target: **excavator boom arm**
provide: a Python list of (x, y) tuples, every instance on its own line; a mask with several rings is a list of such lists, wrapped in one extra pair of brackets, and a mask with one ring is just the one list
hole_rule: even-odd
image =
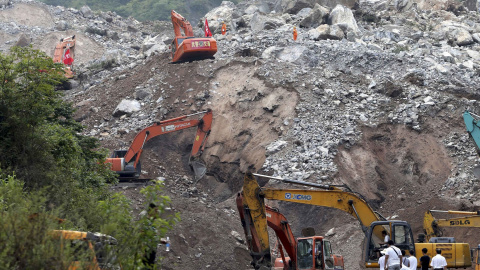
[(470, 134), (474, 141), (477, 147), (477, 151), (480, 151), (480, 124), (477, 119), (473, 118), (474, 114), (469, 112), (470, 111), (465, 111), (463, 115), (464, 120), (467, 131)]
[(436, 211), (451, 214), (467, 214), (471, 216), (460, 217), (444, 219), (437, 219), (433, 217), (432, 212), (437, 212), (434, 210), (425, 212), (424, 218), (424, 229), (426, 241), (429, 241), (431, 237), (441, 237), (443, 234), (439, 227), (480, 227), (480, 216), (478, 212), (454, 211)]
[(184, 33), (184, 36), (189, 37), (193, 37), (193, 30), (191, 24), (182, 16), (178, 13), (173, 10), (171, 12), (171, 18), (174, 29), (175, 37), (182, 36), (181, 30), (183, 29)]
[[(275, 209), (265, 205), (265, 214), (268, 227), (272, 228), (290, 258), (295, 264), (296, 260), (296, 241), (290, 226), (285, 216)], [(260, 219), (257, 215), (255, 218), (252, 217), (247, 204), (244, 200), (243, 195), (239, 193), (236, 198), (237, 206), (244, 230), (247, 239), (251, 239), (248, 244), (250, 250), (258, 253), (262, 248), (264, 252), (269, 252), (269, 248), (266, 248), (267, 244), (269, 245), (268, 238), (259, 238), (254, 224)], [(263, 244), (263, 248), (261, 247), (261, 243)], [(284, 259), (283, 263), (287, 263)], [(286, 264), (285, 268), (289, 268)], [(250, 215), (247, 218), (246, 215)], [(283, 253), (282, 249), (280, 253)]]
[(244, 180), (244, 191), (248, 190), (255, 193), (255, 197), (276, 200), (306, 204), (335, 208), (346, 212), (358, 219), (361, 223), (362, 229), (365, 233), (372, 222), (381, 220), (365, 201), (353, 193), (337, 190), (311, 190), (289, 189), (278, 189), (260, 188), (253, 175), (247, 174)]
[(146, 142), (154, 138), (154, 137), (180, 130), (197, 126), (197, 131), (192, 149), (191, 157), (198, 156), (204, 148), (208, 136), (210, 132), (213, 119), (213, 114), (211, 110), (208, 110), (200, 120), (193, 120), (179, 121), (189, 116), (183, 116), (157, 123), (144, 129), (137, 134), (133, 141), (124, 158), (127, 163), (131, 161), (135, 156), (135, 166), (136, 166), (140, 157), (143, 148)]

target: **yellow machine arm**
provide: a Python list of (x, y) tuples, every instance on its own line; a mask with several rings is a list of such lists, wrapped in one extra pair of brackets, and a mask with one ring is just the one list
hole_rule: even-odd
[(458, 268), (463, 268), (471, 266), (470, 250), (468, 244), (462, 243), (414, 243), (413, 235), (409, 224), (405, 221), (393, 220), (385, 220), (381, 215), (374, 211), (360, 195), (353, 192), (342, 190), (332, 186), (328, 187), (311, 183), (289, 180), (285, 182), (321, 188), (326, 190), (280, 189), (260, 187), (254, 175), (261, 176), (263, 175), (247, 173), (244, 178), (243, 194), (245, 206), (249, 209), (258, 237), (261, 253), (267, 254), (270, 250), (268, 239), (265, 199), (275, 200), (335, 208), (348, 213), (359, 220), (366, 237), (366, 242), (364, 256), (366, 268), (378, 268), (378, 258), (382, 248), (378, 243), (383, 240), (382, 231), (387, 231), (390, 235), (396, 246), (402, 249), (415, 250), (416, 257), (420, 259), (422, 248), (427, 248), (429, 255), (433, 256), (435, 249), (440, 248), (447, 260), (447, 267)]
[[(328, 190), (313, 190), (261, 188), (252, 174), (246, 174), (244, 180), (244, 185), (243, 189), (246, 194), (244, 199), (256, 201), (254, 207), (260, 209), (263, 204), (264, 206), (263, 199), (267, 199), (284, 201), (335, 208), (346, 212), (359, 220), (363, 230), (365, 234), (371, 223), (375, 221), (384, 220), (384, 218), (373, 210), (364, 199), (353, 193), (340, 190), (340, 189), (332, 187)], [(258, 214), (264, 214), (259, 212)]]
[[(454, 211), (430, 210), (425, 212), (424, 219), (424, 229), (426, 240), (427, 242), (433, 237), (439, 237), (443, 236), (443, 231), (439, 228), (444, 227), (480, 227), (480, 212), (458, 211)], [(470, 216), (459, 217), (446, 219), (437, 219), (433, 217), (432, 212), (441, 213), (453, 214), (466, 215)]]

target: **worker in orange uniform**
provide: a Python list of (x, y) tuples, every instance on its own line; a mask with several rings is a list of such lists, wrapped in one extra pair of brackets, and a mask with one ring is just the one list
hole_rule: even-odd
[(296, 27), (294, 25), (293, 32), (293, 38), (295, 42), (297, 39), (297, 35), (298, 35)]
[(222, 35), (225, 35), (226, 33), (226, 29), (227, 31), (225, 22), (222, 22), (222, 26), (221, 31)]

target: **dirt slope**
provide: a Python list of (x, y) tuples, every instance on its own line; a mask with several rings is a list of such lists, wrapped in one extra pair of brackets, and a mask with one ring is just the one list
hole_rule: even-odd
[[(234, 199), (242, 184), (243, 172), (249, 169), (259, 170), (265, 159), (265, 147), (286, 130), (285, 119), (293, 119), (296, 115), (294, 109), (298, 101), (296, 92), (280, 87), (274, 87), (256, 75), (255, 63), (248, 60), (236, 62), (225, 61), (213, 62), (207, 60), (175, 65), (164, 63), (169, 60), (167, 54), (155, 58), (143, 65), (122, 73), (111, 79), (106, 79), (98, 85), (84, 91), (74, 91), (67, 93), (78, 106), (77, 117), (92, 130), (99, 130), (103, 146), (113, 149), (127, 148), (137, 131), (147, 125), (134, 118), (119, 118), (111, 116), (117, 104), (124, 98), (133, 98), (138, 87), (148, 84), (157, 85), (151, 100), (163, 99), (160, 104), (143, 102), (142, 112), (155, 112), (156, 119), (166, 119), (209, 108), (214, 111), (214, 127), (203, 157), (209, 170), (208, 175), (196, 183), (188, 166), (189, 147), (193, 141), (194, 129), (163, 136), (150, 141), (146, 146), (142, 158), (143, 178), (163, 178), (166, 184), (165, 191), (172, 199), (172, 211), (180, 211), (182, 220), (170, 234), (172, 245), (171, 252), (166, 252), (160, 247), (159, 252), (164, 258), (164, 269), (194, 269), (197, 265), (208, 266), (212, 269), (248, 269), (249, 255), (242, 241), (242, 230), (235, 208)], [(415, 235), (421, 232), (421, 221), (424, 211), (430, 209), (458, 209), (459, 203), (440, 198), (434, 190), (440, 189), (454, 166), (442, 142), (445, 131), (438, 128), (442, 122), (432, 124), (421, 133), (400, 125), (384, 125), (362, 128), (362, 139), (353, 147), (340, 147), (335, 162), (339, 169), (333, 183), (343, 183), (364, 195), (374, 207), (387, 217), (397, 216), (412, 223)], [(301, 228), (311, 226), (322, 236), (334, 227), (334, 234), (330, 235), (336, 253), (344, 255), (348, 269), (356, 269), (360, 267), (363, 234), (357, 221), (341, 211), (329, 209), (271, 202), (287, 215), (297, 235), (300, 235)], [(116, 124), (131, 121), (131, 130), (113, 135)], [(141, 199), (136, 189), (122, 190), (140, 205)], [(462, 230), (451, 233), (462, 240), (462, 235), (473, 235), (472, 230)], [(455, 125), (453, 129), (461, 129), (461, 125)]]

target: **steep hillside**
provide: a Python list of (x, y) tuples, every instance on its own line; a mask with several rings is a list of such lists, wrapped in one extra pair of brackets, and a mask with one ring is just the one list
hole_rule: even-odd
[[(65, 98), (78, 107), (76, 118), (89, 128), (87, 134), (100, 138), (104, 147), (112, 150), (127, 148), (138, 131), (154, 122), (211, 108), (214, 114), (214, 125), (203, 157), (208, 167), (208, 175), (196, 183), (187, 163), (195, 130), (187, 130), (157, 138), (147, 144), (142, 156), (142, 177), (163, 179), (166, 184), (165, 191), (172, 199), (172, 211), (180, 211), (182, 220), (169, 235), (173, 245), (168, 253), (161, 245), (157, 253), (164, 258), (162, 269), (248, 269), (249, 258), (234, 202), (235, 196), (241, 189), (244, 171), (251, 170), (288, 178), (326, 184), (344, 184), (364, 195), (374, 208), (387, 217), (406, 220), (412, 224), (415, 235), (421, 232), (423, 213), (429, 209), (478, 209), (478, 180), (471, 170), (478, 162), (474, 145), (465, 132), (461, 115), (465, 109), (477, 111), (479, 97), (480, 29), (478, 13), (466, 10), (462, 5), (440, 6), (435, 10), (422, 10), (410, 1), (397, 2), (391, 1), (361, 2), (354, 12), (344, 7), (330, 8), (314, 5), (315, 1), (244, 2), (236, 5), (227, 1), (207, 14), (219, 48), (214, 59), (170, 65), (166, 43), (173, 33), (168, 22), (141, 23), (109, 13), (93, 14), (87, 10), (62, 9), (33, 2), (15, 1), (0, 11), (0, 24), (5, 31), (0, 36), (0, 49), (4, 50), (22, 40), (52, 54), (53, 38), (77, 33), (77, 77), (71, 90), (65, 91)], [(270, 202), (286, 215), (298, 236), (302, 227), (313, 226), (320, 235), (329, 232), (336, 253), (344, 255), (347, 269), (360, 269), (363, 235), (357, 220), (338, 210)], [(450, 230), (450, 234), (475, 246), (480, 240), (474, 230)], [(136, 102), (140, 109), (120, 116), (113, 115), (121, 100)], [(141, 199), (137, 188), (114, 187), (132, 197), (134, 212)], [(219, 22), (226, 20), (229, 30), (226, 36), (218, 35)], [(20, 9), (47, 15), (19, 17), (15, 15)], [(293, 42), (291, 29), (298, 25), (299, 38)], [(285, 185), (271, 179), (266, 185), (276, 187)]]

